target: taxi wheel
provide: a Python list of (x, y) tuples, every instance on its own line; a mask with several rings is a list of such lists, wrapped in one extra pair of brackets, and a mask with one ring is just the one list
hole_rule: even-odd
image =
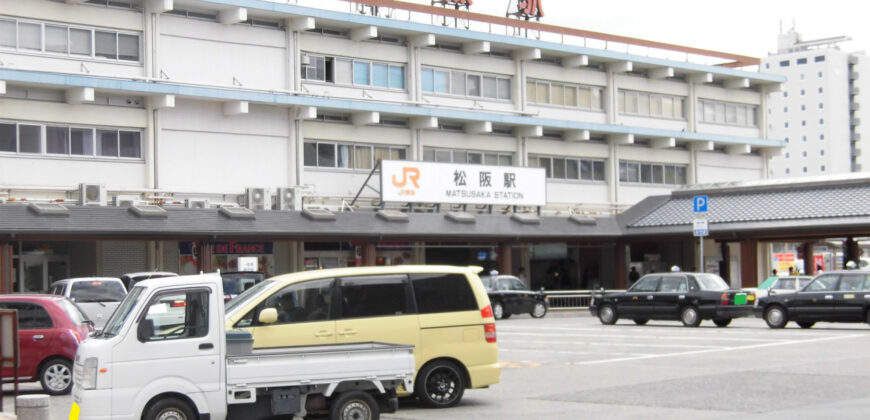
[(697, 308), (693, 306), (687, 306), (680, 312), (680, 319), (684, 326), (693, 327), (699, 326), (702, 320), (699, 312)]
[(194, 412), (186, 402), (177, 398), (163, 398), (150, 406), (143, 417), (144, 420), (194, 420), (197, 418)]
[(787, 316), (784, 310), (781, 306), (774, 306), (767, 309), (765, 312), (764, 318), (769, 327), (777, 329), (785, 327), (788, 321)]
[(869, 325), (870, 323), (870, 309), (868, 309), (865, 315), (865, 320)]
[(599, 310), (598, 316), (601, 323), (605, 325), (611, 325), (615, 324), (618, 319), (615, 308), (611, 305), (607, 304), (602, 306)]
[(722, 319), (715, 319), (713, 320), (714, 324), (718, 327), (726, 327), (732, 322), (732, 318), (726, 318)]
[(64, 359), (56, 358), (50, 360), (44, 364), (40, 371), (39, 377), (42, 387), (47, 394), (54, 395), (68, 394), (72, 387), (73, 378), (72, 367), (71, 363)]
[(541, 318), (546, 315), (548, 310), (546, 305), (542, 302), (538, 301), (533, 306), (529, 314), (534, 318)]
[(814, 327), (815, 322), (797, 322), (797, 323), (801, 328), (806, 329), (811, 328), (813, 325)]
[(496, 302), (492, 304), (493, 315), (496, 320), (501, 320), (499, 319), (507, 318), (505, 315), (504, 311), (504, 307), (500, 302)]
[(647, 324), (649, 320), (647, 319), (633, 319), (634, 323), (638, 325), (645, 325)]

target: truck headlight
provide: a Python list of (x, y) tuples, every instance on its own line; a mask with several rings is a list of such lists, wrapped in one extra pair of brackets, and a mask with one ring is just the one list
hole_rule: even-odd
[(91, 390), (96, 389), (98, 368), (98, 358), (94, 357), (90, 357), (85, 360), (82, 375), (82, 388), (86, 390)]

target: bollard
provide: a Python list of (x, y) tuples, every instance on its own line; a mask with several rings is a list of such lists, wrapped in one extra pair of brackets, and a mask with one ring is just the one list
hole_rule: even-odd
[(16, 397), (16, 415), (19, 420), (50, 420), (50, 411), (49, 407), (50, 401), (50, 396), (45, 394), (34, 394), (30, 395), (24, 395)]

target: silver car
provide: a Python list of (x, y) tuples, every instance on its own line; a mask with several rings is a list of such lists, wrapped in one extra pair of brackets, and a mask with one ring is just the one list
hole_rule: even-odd
[(94, 324), (98, 331), (102, 329), (109, 317), (126, 295), (127, 291), (119, 278), (101, 277), (89, 277), (87, 278), (74, 278), (61, 280), (52, 284), (50, 294), (66, 296), (77, 305)]

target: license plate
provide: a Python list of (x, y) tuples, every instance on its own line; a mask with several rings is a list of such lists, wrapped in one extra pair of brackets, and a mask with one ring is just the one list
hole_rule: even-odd
[(750, 301), (754, 301), (756, 297), (755, 295), (749, 294), (751, 295), (747, 295), (747, 300)]
[(79, 418), (80, 412), (80, 408), (76, 402), (73, 402), (70, 411), (68, 419), (71, 420), (78, 420)]
[(734, 305), (745, 305), (747, 302), (747, 295), (743, 293), (739, 293), (734, 295)]

